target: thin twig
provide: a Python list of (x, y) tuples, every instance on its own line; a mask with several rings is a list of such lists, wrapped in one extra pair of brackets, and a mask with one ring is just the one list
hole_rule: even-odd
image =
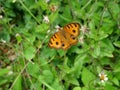
[(13, 87), (22, 73), (26, 68), (28, 66), (29, 62), (27, 62), (23, 68), (14, 81), (9, 89), (10, 90), (12, 90)]
[(83, 10), (90, 4), (92, 0), (89, 0), (84, 6), (84, 8), (83, 6), (81, 10)]
[(19, 0), (19, 1), (21, 4), (29, 13), (37, 22), (37, 23), (41, 24), (40, 23), (38, 20), (31, 12), (25, 5), (22, 1), (23, 0)]

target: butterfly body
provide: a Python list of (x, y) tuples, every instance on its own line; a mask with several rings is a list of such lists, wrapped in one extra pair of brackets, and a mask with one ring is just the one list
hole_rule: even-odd
[(77, 37), (79, 36), (80, 30), (79, 32), (80, 24), (78, 23), (71, 23), (67, 25), (66, 25), (52, 36), (49, 41), (48, 46), (49, 44), (49, 47), (58, 49), (62, 48), (60, 49), (66, 50), (71, 47), (71, 46), (76, 44), (78, 41)]

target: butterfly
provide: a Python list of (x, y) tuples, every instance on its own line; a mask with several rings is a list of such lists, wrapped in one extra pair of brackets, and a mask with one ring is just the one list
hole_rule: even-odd
[(63, 28), (59, 29), (60, 30), (55, 33), (54, 34), (50, 39), (48, 45), (48, 46), (52, 48), (59, 49), (67, 50), (73, 45), (77, 44), (78, 40), (77, 37), (79, 36), (80, 30), (79, 32), (80, 26), (80, 24), (78, 23), (72, 23), (65, 25)]

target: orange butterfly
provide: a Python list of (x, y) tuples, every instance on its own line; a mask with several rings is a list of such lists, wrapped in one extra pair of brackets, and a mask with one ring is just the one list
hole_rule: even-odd
[(66, 50), (72, 46), (73, 45), (77, 44), (78, 40), (77, 37), (79, 36), (80, 30), (79, 32), (80, 26), (80, 24), (78, 23), (71, 23), (64, 26), (64, 27), (57, 32), (51, 37), (49, 41), (48, 46), (52, 48), (58, 49), (62, 48), (60, 49)]

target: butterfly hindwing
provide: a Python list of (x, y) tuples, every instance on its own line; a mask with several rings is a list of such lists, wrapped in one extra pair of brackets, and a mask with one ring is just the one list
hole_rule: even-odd
[(75, 45), (78, 41), (77, 37), (74, 36), (74, 35), (67, 33), (65, 33), (66, 38), (67, 36), (67, 41), (68, 41), (70, 45)]

